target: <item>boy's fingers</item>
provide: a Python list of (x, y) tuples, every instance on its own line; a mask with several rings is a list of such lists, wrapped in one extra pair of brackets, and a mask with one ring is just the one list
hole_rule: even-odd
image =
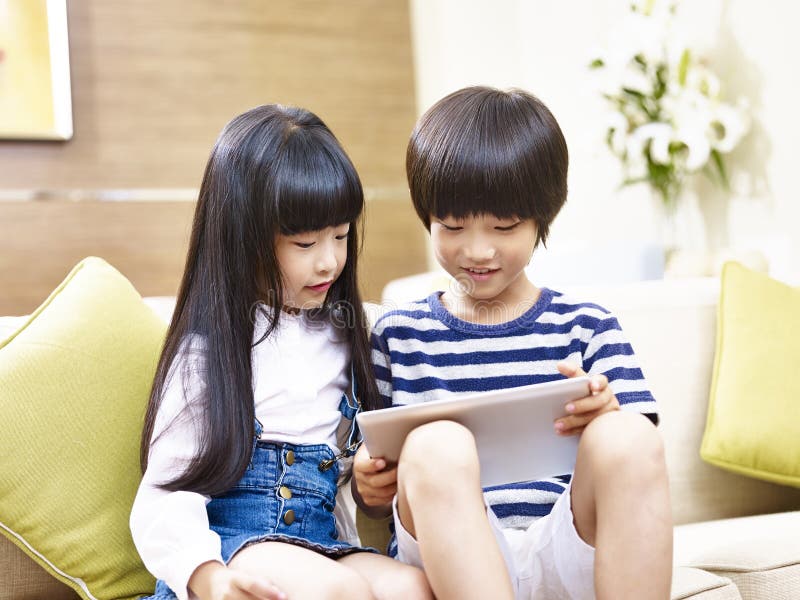
[(605, 375), (600, 374), (592, 377), (590, 381), (590, 387), (593, 392), (597, 392), (606, 389), (608, 386), (608, 381)]
[(560, 373), (565, 376), (570, 378), (575, 377), (587, 375), (579, 366), (574, 363), (567, 361), (559, 361), (557, 364), (557, 368)]
[(354, 459), (353, 468), (357, 471), (363, 473), (376, 473), (382, 471), (386, 466), (386, 461), (382, 458), (370, 458), (363, 446), (357, 451)]
[(362, 499), (368, 506), (383, 506), (389, 504), (392, 500), (397, 490), (397, 486), (393, 485), (386, 488), (381, 488), (381, 490), (374, 493), (367, 493), (366, 495), (362, 495)]
[(565, 405), (565, 412), (568, 414), (581, 414), (596, 410), (607, 404), (611, 399), (610, 394), (607, 390), (594, 395), (585, 397), (577, 400), (571, 401)]
[(368, 476), (364, 478), (364, 482), (373, 489), (385, 488), (384, 487), (395, 484), (397, 480), (397, 469), (396, 467), (389, 470), (376, 473)]

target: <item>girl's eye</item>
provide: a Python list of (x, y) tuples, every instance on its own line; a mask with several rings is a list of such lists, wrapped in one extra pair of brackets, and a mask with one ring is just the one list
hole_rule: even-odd
[(337, 240), (342, 241), (347, 239), (348, 237), (349, 232), (344, 234), (335, 236)]
[(522, 221), (520, 221), (508, 226), (499, 226), (495, 227), (496, 230), (504, 232), (511, 231), (518, 226), (521, 222)]
[(307, 249), (313, 246), (315, 244), (312, 242), (295, 242), (296, 246), (303, 249)]

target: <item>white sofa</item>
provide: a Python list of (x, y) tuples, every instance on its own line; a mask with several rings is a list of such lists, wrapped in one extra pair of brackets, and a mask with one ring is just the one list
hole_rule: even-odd
[[(675, 529), (675, 566), (672, 599), (800, 599), (800, 512), (784, 512), (800, 510), (800, 489), (779, 486), (729, 473), (704, 463), (699, 456), (713, 363), (718, 282), (714, 279), (681, 280), (677, 279), (603, 285), (559, 287), (614, 310), (632, 343), (659, 404), (670, 478)], [(74, 599), (76, 594), (49, 576), (7, 540), (0, 535), (0, 600), (25, 598)], [(448, 282), (440, 273), (428, 273), (392, 282), (385, 290), (384, 307), (424, 296)], [(20, 319), (0, 318), (0, 340), (20, 325)], [(152, 308), (166, 317), (171, 309), (171, 299), (149, 299)], [(362, 520), (359, 524), (365, 535), (375, 534)]]
[[(771, 484), (724, 471), (701, 461), (699, 450), (704, 428), (715, 351), (716, 311), (720, 280), (713, 278), (695, 279), (667, 279), (588, 286), (560, 286), (556, 288), (602, 305), (616, 313), (636, 352), (659, 406), (670, 481), (673, 516), (675, 521), (673, 599), (800, 599), (800, 489)], [(385, 289), (383, 303), (392, 307), (412, 299), (419, 299), (449, 283), (444, 274), (433, 272), (393, 281)]]

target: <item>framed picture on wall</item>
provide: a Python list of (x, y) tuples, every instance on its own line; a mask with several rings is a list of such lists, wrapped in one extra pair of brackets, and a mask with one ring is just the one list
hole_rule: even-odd
[(0, 0), (0, 139), (69, 140), (73, 133), (66, 0)]

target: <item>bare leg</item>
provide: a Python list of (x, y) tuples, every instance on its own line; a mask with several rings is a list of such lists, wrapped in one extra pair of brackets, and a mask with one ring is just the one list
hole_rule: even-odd
[(425, 574), (421, 569), (403, 564), (386, 556), (363, 552), (345, 556), (338, 562), (356, 571), (369, 582), (374, 597), (378, 600), (433, 600), (433, 595)]
[(595, 592), (598, 600), (628, 598), (645, 599), (668, 599), (670, 595), (672, 564), (672, 522), (667, 475), (661, 438), (656, 428), (640, 415), (620, 411), (601, 415), (587, 426), (582, 435), (571, 490), (571, 500), (576, 529), (583, 540), (595, 547)]
[(417, 540), (426, 574), (437, 598), (466, 600), (474, 598), (512, 599), (514, 595), (507, 567), (488, 520), (482, 494), (477, 453), (473, 436), (466, 428), (453, 422), (441, 421), (420, 426), (407, 437), (398, 463), (398, 489), (397, 496), (399, 517), (404, 527)]
[(354, 569), (302, 547), (278, 542), (266, 542), (249, 546), (236, 554), (229, 564), (230, 568), (267, 577), (292, 600), (311, 598), (322, 600), (342, 600), (346, 599), (371, 600), (375, 597), (371, 592), (369, 582)]

